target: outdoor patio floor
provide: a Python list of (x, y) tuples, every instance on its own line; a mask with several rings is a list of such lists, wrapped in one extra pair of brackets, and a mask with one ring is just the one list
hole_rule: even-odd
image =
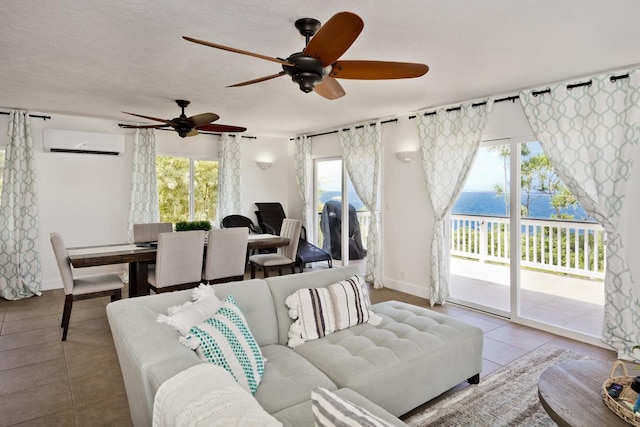
[[(521, 302), (520, 317), (531, 319), (596, 337), (601, 338), (604, 312), (604, 285), (602, 281), (590, 279), (583, 279), (557, 274), (521, 269)], [(463, 299), (481, 305), (509, 312), (509, 290), (510, 274), (508, 266), (480, 262), (451, 257), (450, 296), (459, 300)]]

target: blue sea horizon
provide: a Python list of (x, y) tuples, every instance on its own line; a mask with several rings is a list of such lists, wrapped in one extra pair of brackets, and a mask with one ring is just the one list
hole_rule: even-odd
[[(491, 191), (463, 191), (459, 196), (457, 201), (452, 210), (452, 214), (467, 215), (508, 216), (505, 206), (504, 198)], [(529, 194), (530, 200), (528, 218), (547, 219), (551, 218), (558, 213), (551, 204), (551, 195), (544, 193), (532, 193)], [(559, 210), (561, 214), (571, 215), (575, 220), (582, 221), (588, 221), (589, 219), (585, 211), (579, 206), (574, 207), (573, 206)], [(524, 203), (526, 201), (527, 195), (522, 193), (521, 200)]]
[[(504, 200), (502, 196), (497, 196), (495, 192), (491, 191), (463, 191), (459, 196), (457, 201), (452, 210), (452, 214), (457, 215), (478, 215), (507, 217)], [(551, 195), (543, 193), (530, 193), (529, 213), (528, 218), (549, 219), (557, 213), (551, 204)], [(570, 215), (577, 221), (591, 221), (584, 210), (580, 206), (563, 208), (559, 213)], [(354, 191), (349, 193), (349, 199), (350, 203), (357, 211), (366, 210), (363, 204)], [(340, 199), (341, 191), (325, 191), (319, 201), (324, 202), (336, 198)], [(522, 202), (526, 200), (526, 194), (522, 194)]]

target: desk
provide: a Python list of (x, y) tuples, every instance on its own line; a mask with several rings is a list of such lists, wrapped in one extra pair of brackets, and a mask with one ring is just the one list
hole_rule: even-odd
[[(147, 286), (148, 264), (154, 263), (156, 259), (157, 247), (139, 247), (134, 244), (113, 244), (111, 245), (93, 246), (68, 248), (68, 254), (71, 265), (75, 268), (79, 268), (128, 263), (129, 267), (129, 297), (147, 295), (149, 291)], [(289, 245), (289, 239), (283, 237), (270, 235), (249, 235), (248, 250), (277, 248)]]
[(613, 361), (574, 361), (560, 363), (547, 368), (541, 375), (538, 382), (538, 393), (541, 404), (553, 420), (560, 426), (630, 426), (624, 420), (616, 415), (606, 406), (600, 393), (603, 384), (609, 377)]

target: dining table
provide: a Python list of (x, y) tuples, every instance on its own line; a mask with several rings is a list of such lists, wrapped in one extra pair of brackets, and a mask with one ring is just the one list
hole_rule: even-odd
[[(121, 243), (67, 248), (68, 259), (74, 268), (81, 268), (120, 264), (129, 264), (128, 278), (129, 297), (148, 295), (149, 289), (147, 280), (149, 265), (155, 263), (157, 252), (157, 242), (146, 242), (142, 243)], [(273, 249), (289, 245), (289, 239), (280, 236), (268, 234), (250, 234), (248, 238), (248, 250), (260, 250)]]

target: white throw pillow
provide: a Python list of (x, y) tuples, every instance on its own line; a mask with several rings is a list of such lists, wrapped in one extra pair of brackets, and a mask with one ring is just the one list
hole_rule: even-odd
[(291, 325), (288, 335), (288, 346), (293, 348), (307, 341), (320, 338), (342, 329), (366, 322), (375, 325), (380, 324), (381, 318), (369, 310), (369, 301), (364, 290), (366, 286), (363, 278), (357, 274), (348, 279), (341, 281), (323, 288), (307, 288), (298, 290), (286, 298), (285, 303), (289, 308), (289, 316), (296, 321)]
[(232, 296), (228, 296), (214, 316), (191, 328), (188, 335), (180, 338), (180, 342), (189, 348), (194, 349), (203, 360), (220, 366), (232, 374), (238, 383), (246, 390), (255, 393), (264, 372), (264, 360), (260, 349), (251, 332), (244, 316)]
[(181, 335), (186, 335), (192, 327), (215, 315), (220, 307), (221, 302), (211, 287), (206, 285), (201, 285), (194, 290), (192, 296), (195, 302), (187, 302), (181, 305), (169, 307), (167, 315), (158, 315), (157, 322), (169, 324), (179, 331)]
[(248, 392), (242, 389), (230, 374), (219, 366), (207, 363), (203, 363), (191, 367), (177, 374), (163, 383), (156, 392), (153, 408), (153, 427), (201, 426), (222, 427), (233, 426), (253, 426), (272, 427), (283, 426), (275, 418), (268, 414)]
[(312, 406), (312, 410), (316, 427), (391, 427), (391, 424), (381, 419), (365, 409), (354, 404), (346, 400), (323, 388), (318, 387), (313, 389), (311, 394)]

